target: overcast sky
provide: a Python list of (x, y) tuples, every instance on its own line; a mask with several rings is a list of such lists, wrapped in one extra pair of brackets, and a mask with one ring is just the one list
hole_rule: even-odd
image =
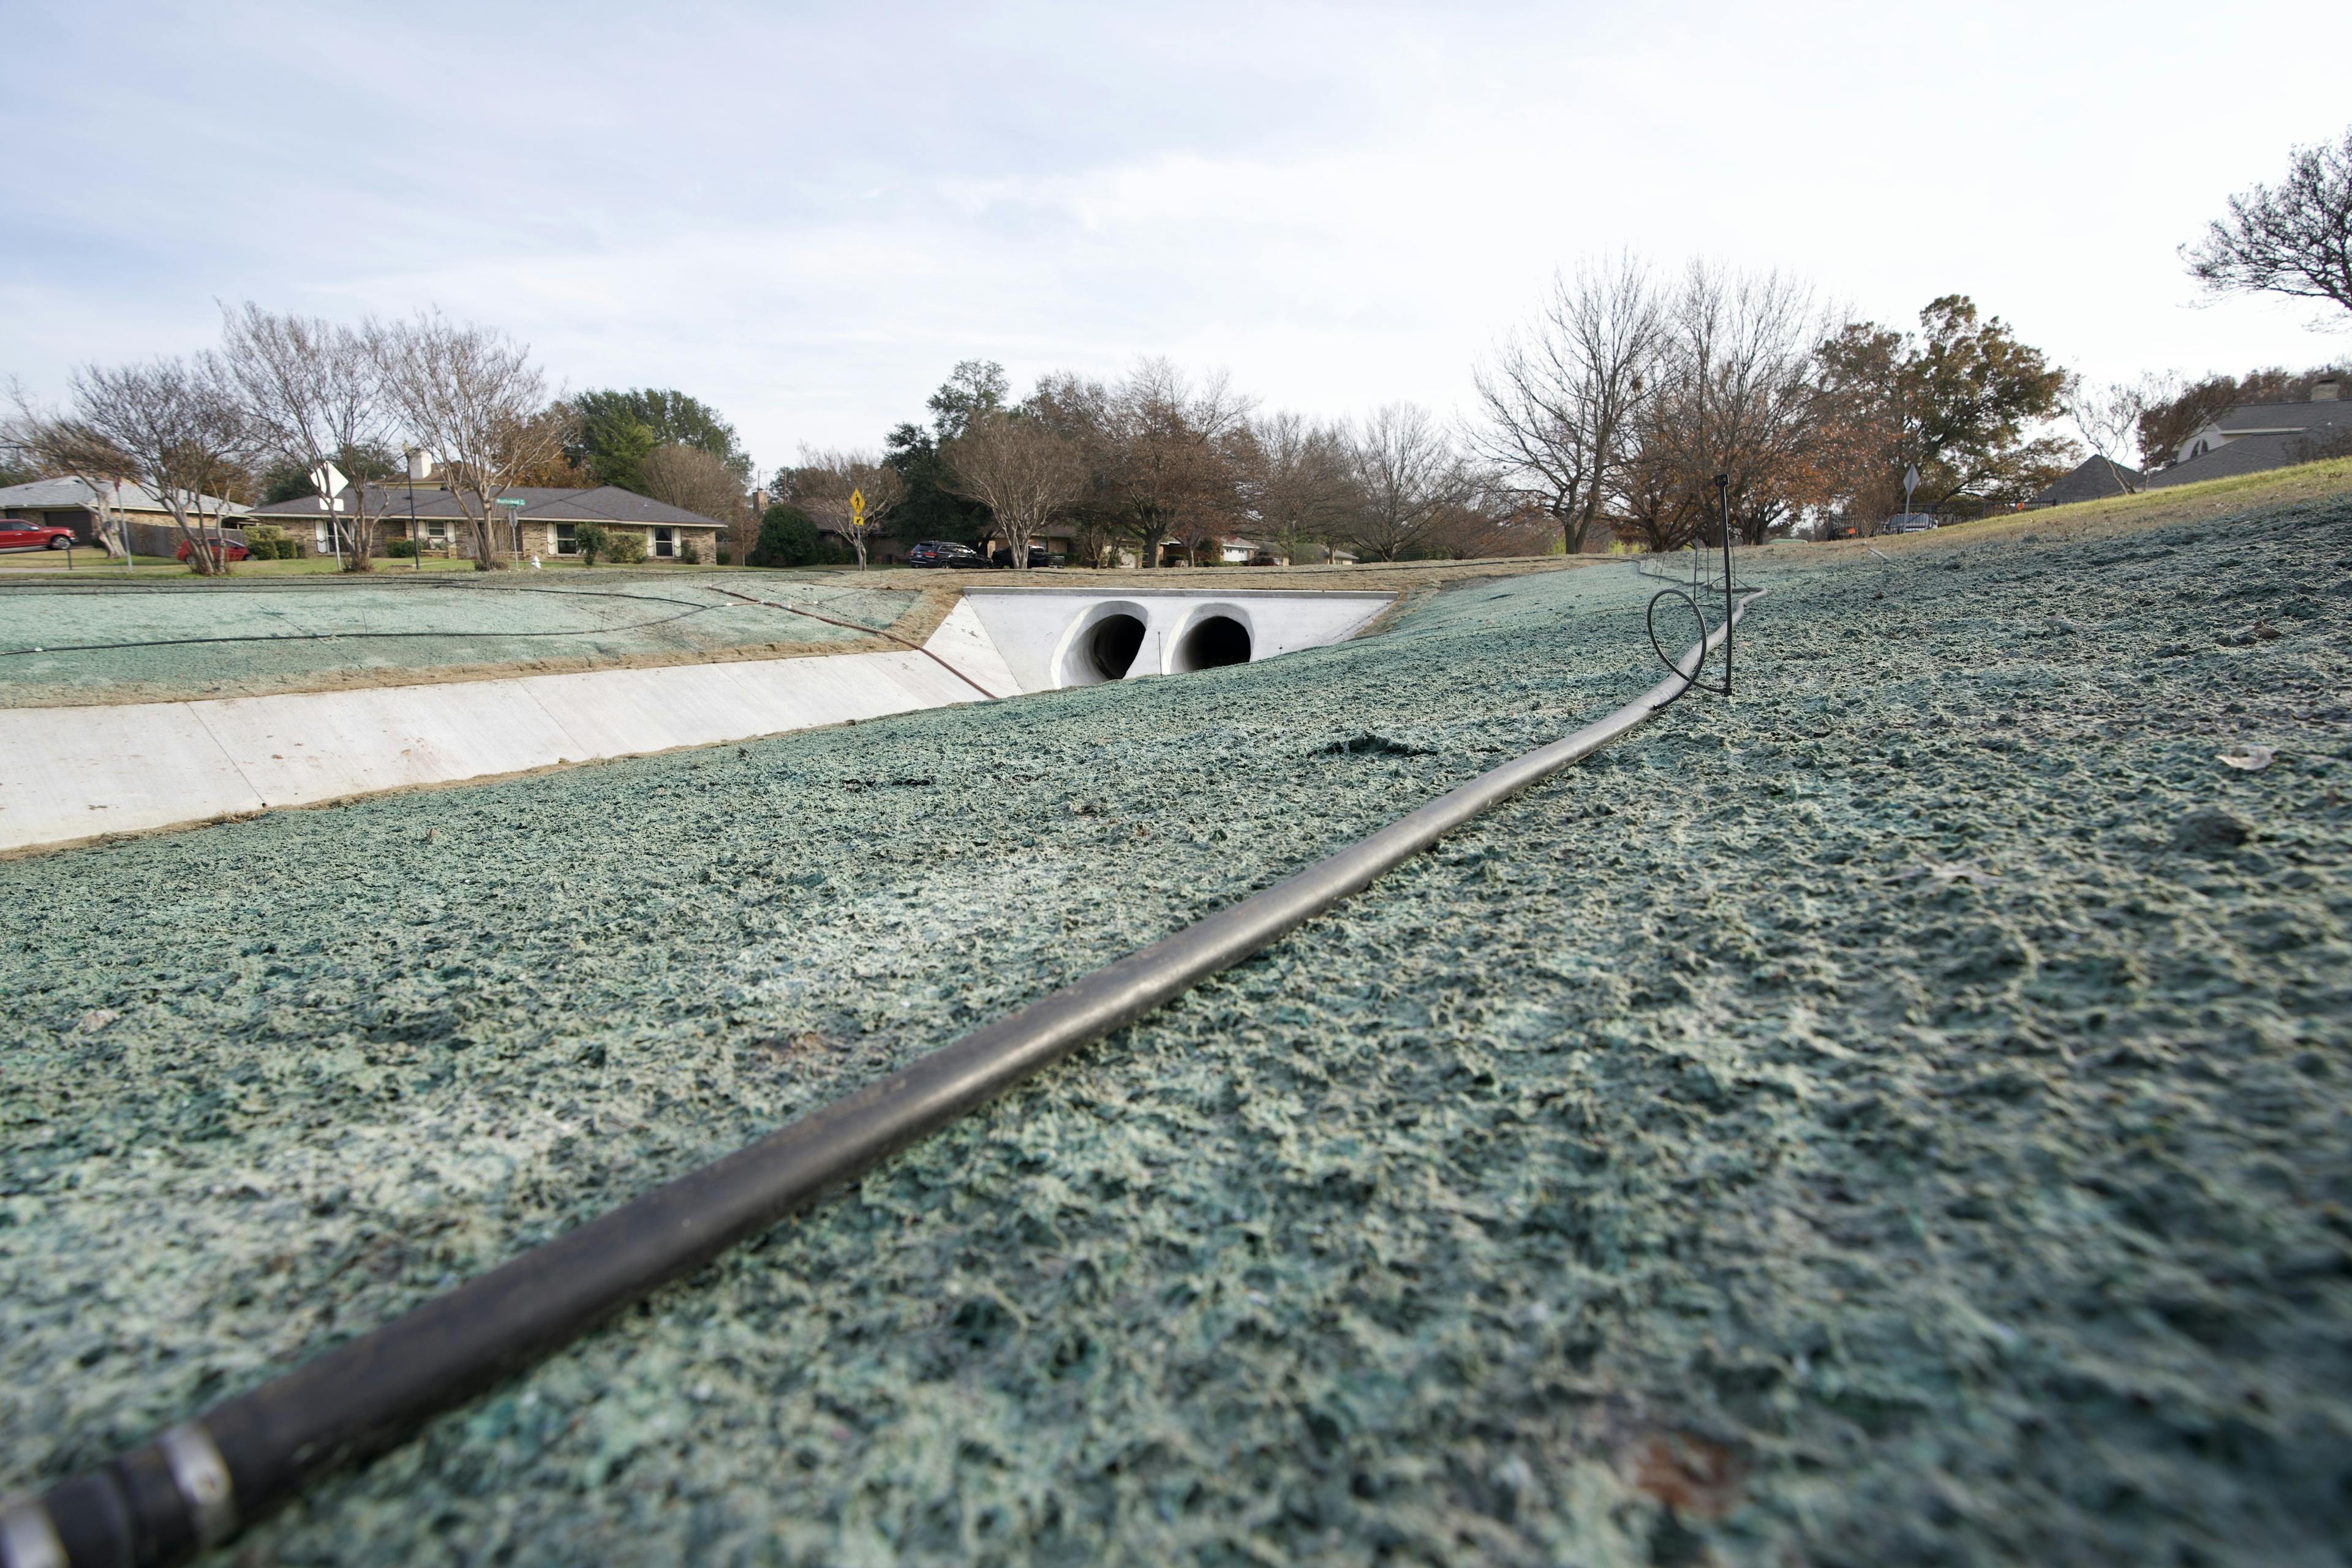
[(0, 374), (55, 396), (71, 363), (192, 350), (214, 339), (218, 299), (349, 319), (436, 306), (517, 333), (563, 386), (676, 385), (734, 419), (764, 468), (807, 443), (874, 445), (964, 357), (1000, 360), (1020, 387), (1056, 367), (1110, 375), (1149, 353), (1224, 369), (1265, 404), (1341, 416), (1394, 399), (1462, 409), (1474, 360), (1532, 307), (1554, 268), (1627, 246), (1671, 267), (1694, 255), (1795, 272), (1862, 315), (1906, 325), (1933, 296), (1963, 291), (2063, 363), (2095, 377), (2321, 362), (2352, 347), (2294, 301), (2200, 303), (2175, 255), (2235, 190), (2279, 177), (2293, 145), (2341, 136), (2351, 121), (2352, 6), (2017, 5), (1126, 6), (379, 5), (11, 0), (0, 20), (9, 67), (0, 115)]

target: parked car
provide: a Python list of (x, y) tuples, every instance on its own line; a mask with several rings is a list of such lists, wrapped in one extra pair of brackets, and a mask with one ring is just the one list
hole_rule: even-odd
[[(251, 552), (244, 543), (216, 533), (207, 536), (208, 542), (225, 561), (234, 563), (247, 560)], [(191, 542), (184, 537), (175, 552), (176, 559), (184, 563), (190, 561), (193, 552)]]
[(1275, 556), (1267, 552), (1260, 551), (1252, 554), (1246, 563), (1251, 566), (1274, 566), (1281, 564)]
[(962, 567), (978, 568), (984, 564), (979, 552), (970, 546), (954, 542), (927, 541), (913, 545), (908, 552), (908, 565), (918, 567)]
[(71, 529), (24, 520), (0, 518), (0, 550), (19, 549), (67, 549), (74, 542)]
[[(1028, 566), (1033, 569), (1046, 567), (1051, 564), (1051, 556), (1045, 546), (1032, 543), (1028, 550)], [(1012, 569), (1013, 563), (1011, 549), (1004, 546), (994, 551), (990, 557), (991, 566), (1003, 569)]]

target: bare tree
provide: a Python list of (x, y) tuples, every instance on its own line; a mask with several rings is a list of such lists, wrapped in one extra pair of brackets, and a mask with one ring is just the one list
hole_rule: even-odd
[(36, 460), (58, 472), (74, 474), (96, 489), (106, 481), (120, 479), (143, 484), (172, 516), (186, 545), (191, 570), (207, 576), (228, 570), (222, 525), (228, 503), (221, 493), (241, 484), (251, 443), (235, 400), (205, 363), (169, 358), (112, 369), (86, 365), (73, 372), (70, 382), (72, 413), (60, 417), (44, 416), (19, 401), (20, 424)]
[(1043, 375), (1032, 395), (1021, 405), (1023, 412), (1072, 445), (1087, 475), (1082, 493), (1056, 514), (1073, 531), (1073, 560), (1092, 566), (1115, 566), (1125, 514), (1125, 496), (1118, 482), (1110, 391), (1103, 383), (1066, 371)]
[(2294, 150), (2286, 178), (2276, 187), (2261, 185), (2228, 200), (2228, 218), (2211, 223), (2200, 241), (2180, 247), (2190, 274), (2211, 293), (2258, 292), (2326, 300), (2352, 311), (2352, 129), (2339, 145), (2317, 144)]
[(491, 328), (452, 323), (436, 312), (406, 321), (373, 327), (369, 339), (389, 405), (417, 442), (434, 451), (448, 474), (450, 486), (473, 531), (477, 571), (509, 567), (501, 521), (492, 518), (499, 497), (521, 474), (543, 468), (560, 457), (563, 425), (544, 416), (549, 400), (543, 376), (529, 361), (528, 348)]
[(1088, 475), (1077, 447), (1032, 416), (986, 409), (970, 416), (963, 435), (945, 444), (940, 452), (957, 493), (988, 507), (1006, 538), (1014, 569), (1027, 570), (1029, 546), (1058, 511), (1077, 501), (1087, 489)]
[(1515, 335), (1475, 377), (1484, 416), (1472, 433), (1473, 443), (1515, 492), (1550, 513), (1571, 556), (1585, 549), (1633, 453), (1635, 422), (1658, 380), (1658, 363), (1668, 342), (1667, 322), (1645, 266), (1627, 253), (1606, 264), (1581, 264), (1572, 280), (1557, 275), (1535, 326)]
[(1280, 412), (1254, 423), (1254, 463), (1244, 480), (1247, 504), (1261, 526), (1293, 565), (1303, 553), (1310, 560), (1329, 558), (1331, 542), (1346, 535), (1361, 505), (1345, 431), (1332, 426), (1318, 425), (1295, 413)]
[(654, 448), (639, 464), (638, 477), (646, 495), (658, 501), (718, 521), (733, 530), (748, 509), (740, 478), (724, 459), (701, 447), (673, 444)]
[(1179, 538), (1192, 545), (1231, 525), (1239, 513), (1234, 440), (1244, 430), (1252, 402), (1234, 392), (1223, 372), (1197, 385), (1166, 359), (1146, 359), (1108, 395), (1106, 409), (1110, 484), (1117, 494), (1124, 526), (1139, 545), (1144, 567), (1158, 567), (1162, 543)]
[(1732, 523), (1748, 543), (1761, 543), (1772, 530), (1816, 499), (1820, 477), (1812, 461), (1820, 426), (1812, 347), (1822, 337), (1809, 288), (1778, 273), (1738, 274), (1694, 262), (1668, 312), (1669, 344), (1663, 381), (1642, 425), (1641, 463), (1651, 468), (1637, 486), (1654, 511), (1648, 531), (1660, 540), (1690, 527), (1703, 533), (1714, 521), (1708, 498), (1715, 475), (1727, 475)]
[(1661, 396), (1641, 410), (1634, 449), (1615, 489), (1613, 527), (1620, 538), (1655, 553), (1680, 550), (1695, 541), (1708, 520), (1704, 497), (1672, 424), (1679, 416), (1679, 400)]
[[(859, 568), (866, 566), (869, 540), (884, 531), (905, 493), (902, 476), (875, 453), (841, 450), (822, 450), (803, 447), (801, 465), (790, 470), (792, 500), (816, 521), (851, 542)], [(860, 496), (863, 509), (852, 503)]]
[(12, 376), (6, 389), (16, 412), (0, 437), (37, 477), (67, 477), (79, 480), (90, 490), (98, 519), (95, 534), (109, 557), (120, 557), (129, 569), (134, 563), (125, 518), (119, 506), (121, 484), (136, 481), (134, 464), (92, 430), (68, 416), (55, 416), (37, 409), (22, 384)]
[(238, 311), (224, 307), (224, 343), (212, 363), (256, 439), (271, 449), (299, 459), (314, 473), (330, 461), (340, 464), (358, 479), (328, 513), (331, 528), (350, 541), (349, 571), (372, 570), (379, 509), (389, 491), (369, 486), (363, 466), (371, 455), (387, 446), (392, 437), (380, 366), (369, 350), (367, 332), (332, 324), (321, 319), (268, 313), (249, 301)]
[(2095, 458), (2101, 461), (2122, 493), (2137, 493), (2144, 482), (2144, 475), (2117, 463), (2118, 456), (2134, 450), (2149, 408), (2168, 401), (2173, 395), (2168, 382), (2151, 375), (2133, 384), (2115, 383), (2094, 385), (2071, 375), (2062, 396), (2063, 409)]
[(1420, 405), (1401, 402), (1381, 407), (1352, 436), (1352, 468), (1361, 503), (1349, 527), (1348, 539), (1359, 553), (1385, 561), (1396, 561), (1426, 546), (1449, 511), (1470, 500), (1475, 485), (1440, 425)]

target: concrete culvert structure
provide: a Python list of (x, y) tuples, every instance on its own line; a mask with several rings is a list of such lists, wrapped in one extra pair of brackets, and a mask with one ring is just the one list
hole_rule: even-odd
[[(1286, 653), (1346, 640), (1395, 602), (1389, 592), (1278, 592), (1241, 588), (1208, 593), (1144, 589), (1112, 595), (1079, 587), (971, 588), (947, 626), (962, 627), (966, 644), (988, 648), (988, 668), (975, 668), (983, 685), (992, 679), (1020, 692), (1036, 692), (1203, 669), (1228, 663), (1260, 662)], [(1122, 617), (1141, 627), (1141, 638), (1122, 670), (1118, 666), (1125, 646), (1105, 631), (1098, 658), (1095, 638), (1104, 624)]]
[(1122, 613), (1112, 615), (1097, 623), (1087, 638), (1086, 654), (1095, 674), (1103, 681), (1121, 679), (1129, 673), (1147, 635), (1143, 621), (1133, 616)]
[(1236, 617), (1223, 614), (1210, 614), (1195, 621), (1181, 637), (1172, 653), (1169, 668), (1171, 673), (1184, 673), (1251, 661), (1253, 644), (1249, 630)]
[(1052, 662), (1049, 685), (1064, 688), (1088, 686), (1123, 679), (1131, 675), (1156, 672), (1157, 659), (1146, 663), (1139, 657), (1151, 641), (1149, 606), (1129, 599), (1111, 599), (1089, 605), (1074, 624), (1066, 623)]

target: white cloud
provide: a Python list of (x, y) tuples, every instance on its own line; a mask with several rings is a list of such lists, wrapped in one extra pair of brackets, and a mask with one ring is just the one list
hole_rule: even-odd
[[(2292, 49), (2271, 29), (2210, 28), (2210, 7), (1558, 6), (904, 9), (809, 17), (728, 5), (656, 12), (425, 6), (396, 24), (269, 5), (166, 12), (102, 4), (32, 11), (16, 40), (25, 89), (0, 106), (14, 156), (0, 175), (0, 367), (53, 392), (72, 362), (192, 347), (211, 335), (215, 296), (342, 314), (440, 307), (509, 327), (569, 385), (675, 384), (719, 405), (770, 463), (803, 443), (871, 445), (961, 357), (1000, 358), (1020, 381), (1060, 365), (1110, 374), (1146, 352), (1224, 366), (1266, 401), (1338, 415), (1406, 397), (1444, 409), (1466, 397), (1470, 363), (1578, 254), (1632, 247), (1670, 264), (1693, 252), (1796, 271), (1879, 320), (1906, 320), (1932, 296), (1966, 291), (2066, 363), (2099, 375), (2315, 360), (2345, 350), (2299, 307), (2240, 300), (2198, 310), (2174, 253), (2233, 189), (2276, 175), (2290, 143), (2341, 134), (2347, 15), (2302, 12)], [(113, 61), (102, 95), (78, 61)]]

